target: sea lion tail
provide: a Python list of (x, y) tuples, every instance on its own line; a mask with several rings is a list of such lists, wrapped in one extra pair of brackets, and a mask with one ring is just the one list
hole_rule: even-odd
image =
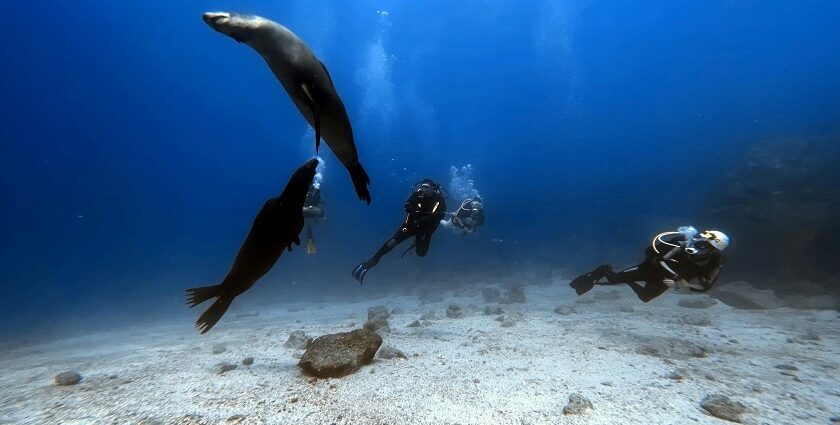
[(203, 334), (210, 330), (222, 317), (230, 305), (233, 299), (232, 297), (223, 296), (217, 299), (199, 318), (196, 323), (196, 326), (199, 330), (201, 334)]
[(356, 191), (359, 198), (369, 205), (371, 202), (371, 197), (367, 187), (370, 183), (370, 178), (360, 163), (356, 161), (356, 164), (348, 169)]
[(212, 286), (207, 286), (187, 289), (187, 303), (190, 308), (195, 307), (195, 306), (220, 295), (221, 285), (214, 285)]

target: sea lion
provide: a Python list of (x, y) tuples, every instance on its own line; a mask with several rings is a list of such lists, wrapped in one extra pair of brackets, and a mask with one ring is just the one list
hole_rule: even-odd
[(300, 245), (299, 235), (304, 226), (303, 206), (318, 163), (317, 159), (312, 159), (296, 170), (280, 196), (267, 200), (255, 218), (248, 234), (236, 257), (231, 269), (221, 284), (187, 289), (189, 307), (193, 307), (212, 298), (218, 298), (197, 320), (196, 327), (204, 334), (216, 324), (226, 311), (235, 297), (245, 292), (274, 266), (284, 249), (292, 250), (292, 243)]
[(359, 198), (370, 205), (371, 198), (367, 187), (370, 183), (369, 177), (359, 161), (350, 122), (343, 104), (326, 68), (303, 41), (287, 28), (261, 16), (223, 12), (208, 12), (203, 14), (203, 20), (213, 29), (251, 47), (261, 55), (305, 119), (315, 130), (316, 154), (322, 137), (336, 156), (348, 170)]

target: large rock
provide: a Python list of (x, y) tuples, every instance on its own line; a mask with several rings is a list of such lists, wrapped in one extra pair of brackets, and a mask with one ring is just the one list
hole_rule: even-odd
[(315, 339), (303, 355), (298, 365), (306, 374), (321, 378), (331, 378), (344, 376), (358, 371), (362, 366), (371, 362), (382, 343), (382, 338), (376, 333), (366, 329), (359, 329), (349, 332), (325, 335)]
[(391, 332), (390, 326), (387, 319), (387, 316), (383, 315), (376, 315), (367, 320), (363, 325), (364, 329), (380, 334), (386, 334)]
[(291, 332), (287, 340), (284, 344), (284, 347), (288, 348), (297, 349), (306, 349), (312, 341), (313, 339), (307, 336), (303, 330), (298, 330)]
[(708, 295), (736, 309), (756, 310), (773, 309), (778, 308), (782, 306), (782, 302), (776, 297), (774, 291), (770, 290), (761, 290), (754, 287), (748, 283), (743, 281), (736, 281), (723, 286), (717, 287), (708, 293)]
[(516, 286), (509, 289), (502, 298), (500, 302), (504, 304), (519, 303), (525, 303), (526, 299), (524, 291), (521, 286)]
[(747, 409), (742, 403), (733, 401), (724, 395), (716, 394), (706, 395), (700, 404), (703, 409), (710, 414), (715, 417), (729, 421), (738, 423), (742, 423), (742, 419), (741, 416), (745, 413)]
[(386, 319), (391, 316), (387, 307), (383, 305), (371, 307), (367, 310), (368, 315), (368, 319), (372, 319), (382, 315)]

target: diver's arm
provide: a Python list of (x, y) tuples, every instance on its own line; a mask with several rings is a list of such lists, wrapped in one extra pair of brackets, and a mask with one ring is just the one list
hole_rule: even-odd
[(694, 292), (707, 292), (712, 288), (716, 281), (720, 273), (721, 267), (717, 267), (711, 271), (710, 275), (706, 278), (700, 278), (699, 283), (702, 287), (698, 288), (695, 286), (689, 286), (689, 289)]

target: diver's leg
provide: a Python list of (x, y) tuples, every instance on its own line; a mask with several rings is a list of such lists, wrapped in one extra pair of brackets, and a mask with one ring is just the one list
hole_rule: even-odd
[(577, 295), (582, 295), (592, 289), (598, 280), (605, 276), (606, 269), (607, 270), (612, 273), (612, 268), (608, 265), (602, 265), (588, 273), (583, 274), (577, 277), (570, 282), (570, 286), (575, 289)]
[(432, 235), (440, 224), (440, 220), (434, 218), (426, 225), (418, 233), (415, 237), (415, 251), (418, 256), (423, 257), (426, 255), (429, 249)]
[(356, 266), (353, 271), (353, 277), (363, 283), (364, 276), (369, 270), (377, 265), (381, 258), (389, 252), (395, 247), (407, 239), (415, 235), (417, 229), (404, 223), (390, 239), (384, 243), (374, 255), (366, 261)]
[(600, 271), (600, 275), (606, 278), (608, 282), (600, 282), (597, 284), (608, 285), (613, 285), (644, 280), (649, 276), (644, 263), (628, 268), (619, 272), (614, 272), (609, 265), (604, 265), (595, 270)]
[(626, 282), (632, 288), (640, 300), (646, 303), (659, 296), (670, 288), (660, 279), (652, 279), (645, 281), (645, 286), (643, 286), (636, 282)]

